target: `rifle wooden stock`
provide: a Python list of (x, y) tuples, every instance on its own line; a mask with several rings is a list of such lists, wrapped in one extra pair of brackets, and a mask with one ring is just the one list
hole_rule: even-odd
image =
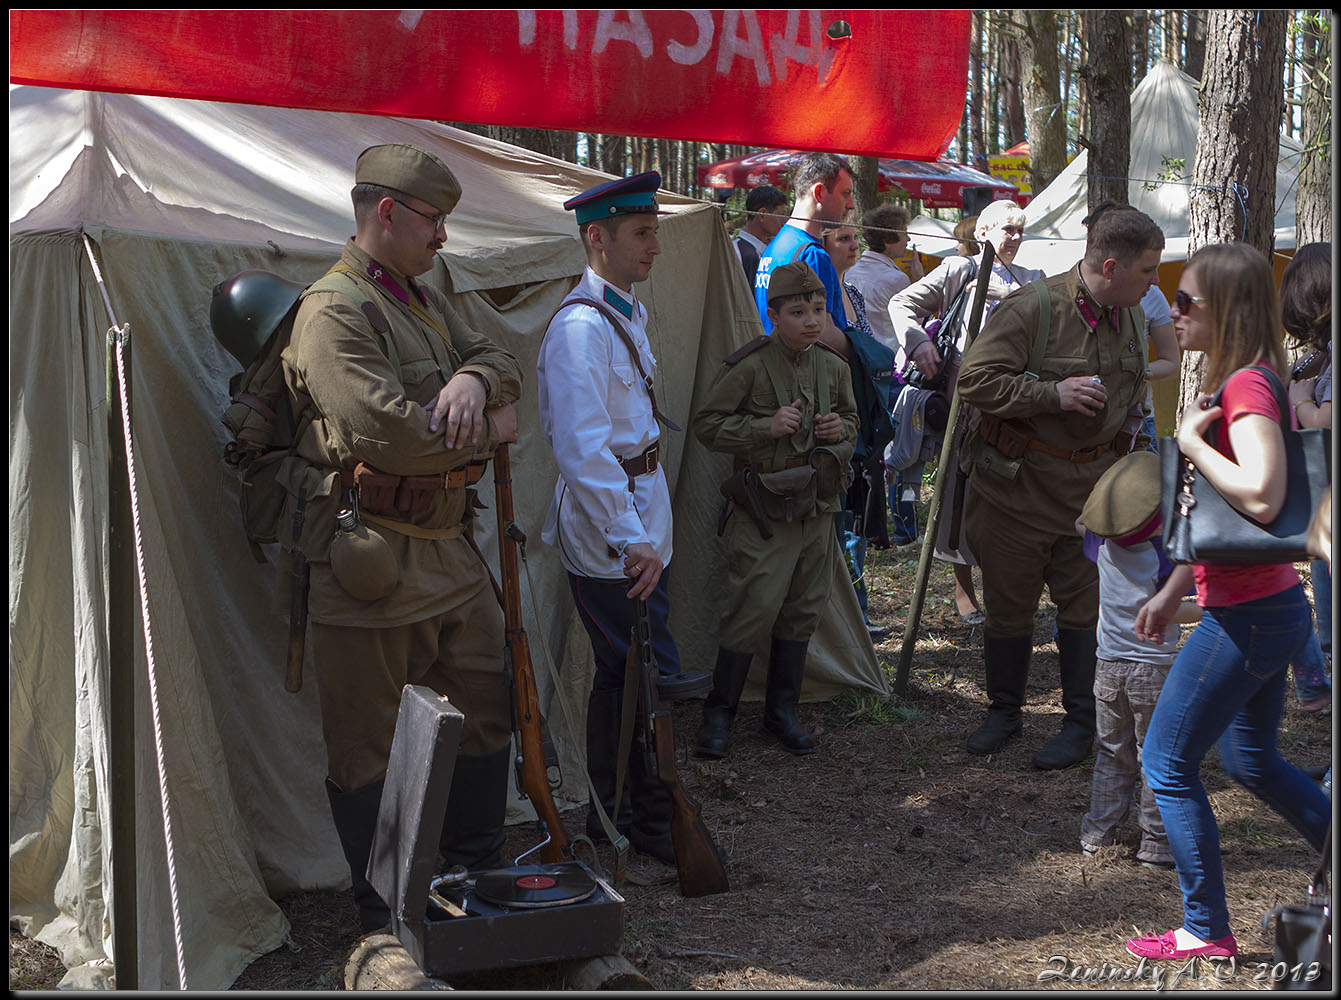
[(673, 721), (669, 714), (658, 713), (653, 720), (656, 749), (657, 775), (670, 791), (672, 799), (671, 835), (680, 887), (682, 895), (689, 898), (729, 891), (729, 887), (725, 871), (716, 846), (702, 819), (699, 805), (685, 790), (676, 771)]
[(515, 523), (508, 446), (502, 443), (493, 457), (502, 599), (507, 645), (511, 658), (516, 722), (521, 762), (519, 773), (521, 787), (547, 828), (550, 840), (540, 848), (540, 856), (546, 864), (572, 859), (571, 843), (554, 801), (547, 774), (541, 726), (542, 716), (527, 636), (523, 627), (518, 562), (514, 535)]
[(647, 713), (648, 749), (655, 760), (654, 773), (670, 792), (672, 803), (671, 835), (681, 893), (688, 898), (728, 891), (729, 887), (724, 867), (716, 845), (702, 820), (700, 807), (683, 786), (676, 767), (673, 718), (669, 710), (660, 710), (656, 691), (657, 669), (650, 631), (650, 621), (645, 602), (637, 601), (638, 616), (629, 655), (638, 658), (643, 709)]

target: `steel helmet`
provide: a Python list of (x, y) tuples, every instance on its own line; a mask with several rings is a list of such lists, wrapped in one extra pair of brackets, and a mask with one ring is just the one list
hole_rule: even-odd
[(294, 307), (306, 286), (262, 270), (247, 270), (233, 276), (215, 286), (210, 307), (210, 323), (214, 335), (223, 347), (246, 369), (257, 356), (271, 335)]

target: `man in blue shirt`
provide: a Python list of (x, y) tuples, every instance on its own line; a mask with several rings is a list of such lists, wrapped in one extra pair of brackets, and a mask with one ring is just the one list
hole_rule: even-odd
[(782, 227), (761, 255), (755, 281), (756, 304), (766, 333), (771, 333), (772, 324), (767, 315), (768, 281), (775, 267), (797, 260), (805, 262), (822, 280), (826, 289), (826, 320), (820, 341), (846, 357), (849, 353), (847, 339), (842, 332), (847, 327), (845, 306), (837, 273), (820, 240), (824, 224), (839, 222), (854, 209), (853, 184), (850, 168), (842, 158), (828, 153), (810, 153), (802, 159), (793, 177), (795, 201), (791, 218)]

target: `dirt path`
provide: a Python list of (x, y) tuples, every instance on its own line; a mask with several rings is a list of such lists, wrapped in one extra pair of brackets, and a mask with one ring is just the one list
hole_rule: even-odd
[[(621, 886), (626, 902), (623, 955), (661, 989), (980, 989), (1113, 988), (1256, 989), (1270, 987), (1270, 945), (1258, 926), (1263, 912), (1280, 903), (1301, 900), (1315, 860), (1289, 825), (1225, 778), (1213, 756), (1203, 772), (1220, 825), (1233, 931), (1244, 954), (1234, 969), (1199, 963), (1156, 969), (1136, 963), (1122, 945), (1135, 932), (1159, 932), (1177, 924), (1182, 913), (1176, 874), (1137, 866), (1130, 842), (1085, 859), (1078, 850), (1078, 823), (1089, 802), (1090, 766), (1045, 774), (1030, 767), (1031, 756), (1056, 731), (1061, 715), (1050, 613), (1039, 616), (1025, 731), (1004, 753), (986, 760), (965, 753), (962, 742), (982, 713), (981, 630), (960, 623), (950, 602), (950, 576), (936, 564), (907, 698), (886, 702), (856, 695), (802, 707), (801, 719), (818, 731), (819, 753), (795, 759), (758, 734), (761, 706), (743, 705), (730, 758), (710, 763), (682, 754), (681, 774), (730, 860), (728, 894), (685, 900), (675, 883)], [(280, 901), (291, 919), (293, 944), (261, 958), (243, 973), (234, 989), (343, 989), (343, 961), (357, 937), (347, 893), (311, 893)], [(913, 551), (872, 553), (868, 570), (873, 618), (893, 628), (878, 650), (891, 677), (898, 660), (908, 591), (917, 560)], [(1304, 715), (1291, 694), (1281, 732), (1282, 751), (1299, 765), (1325, 765), (1331, 752), (1331, 717)], [(11, 934), (11, 986), (18, 966), (26, 988), (51, 988), (64, 970), (42, 969), (42, 947)], [(677, 705), (676, 726), (685, 751), (697, 728), (699, 704)], [(457, 984), (504, 988), (548, 985), (522, 973)], [(530, 829), (512, 828), (508, 848), (520, 853), (534, 838)], [(651, 877), (669, 870), (640, 859), (632, 871)]]

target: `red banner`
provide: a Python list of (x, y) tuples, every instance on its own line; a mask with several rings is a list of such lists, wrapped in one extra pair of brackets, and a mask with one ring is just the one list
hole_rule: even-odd
[(11, 83), (111, 91), (440, 120), (808, 149), (933, 161), (947, 149), (963, 114), (971, 12), (964, 10), (522, 10), (447, 11), (85, 10), (11, 11)]

